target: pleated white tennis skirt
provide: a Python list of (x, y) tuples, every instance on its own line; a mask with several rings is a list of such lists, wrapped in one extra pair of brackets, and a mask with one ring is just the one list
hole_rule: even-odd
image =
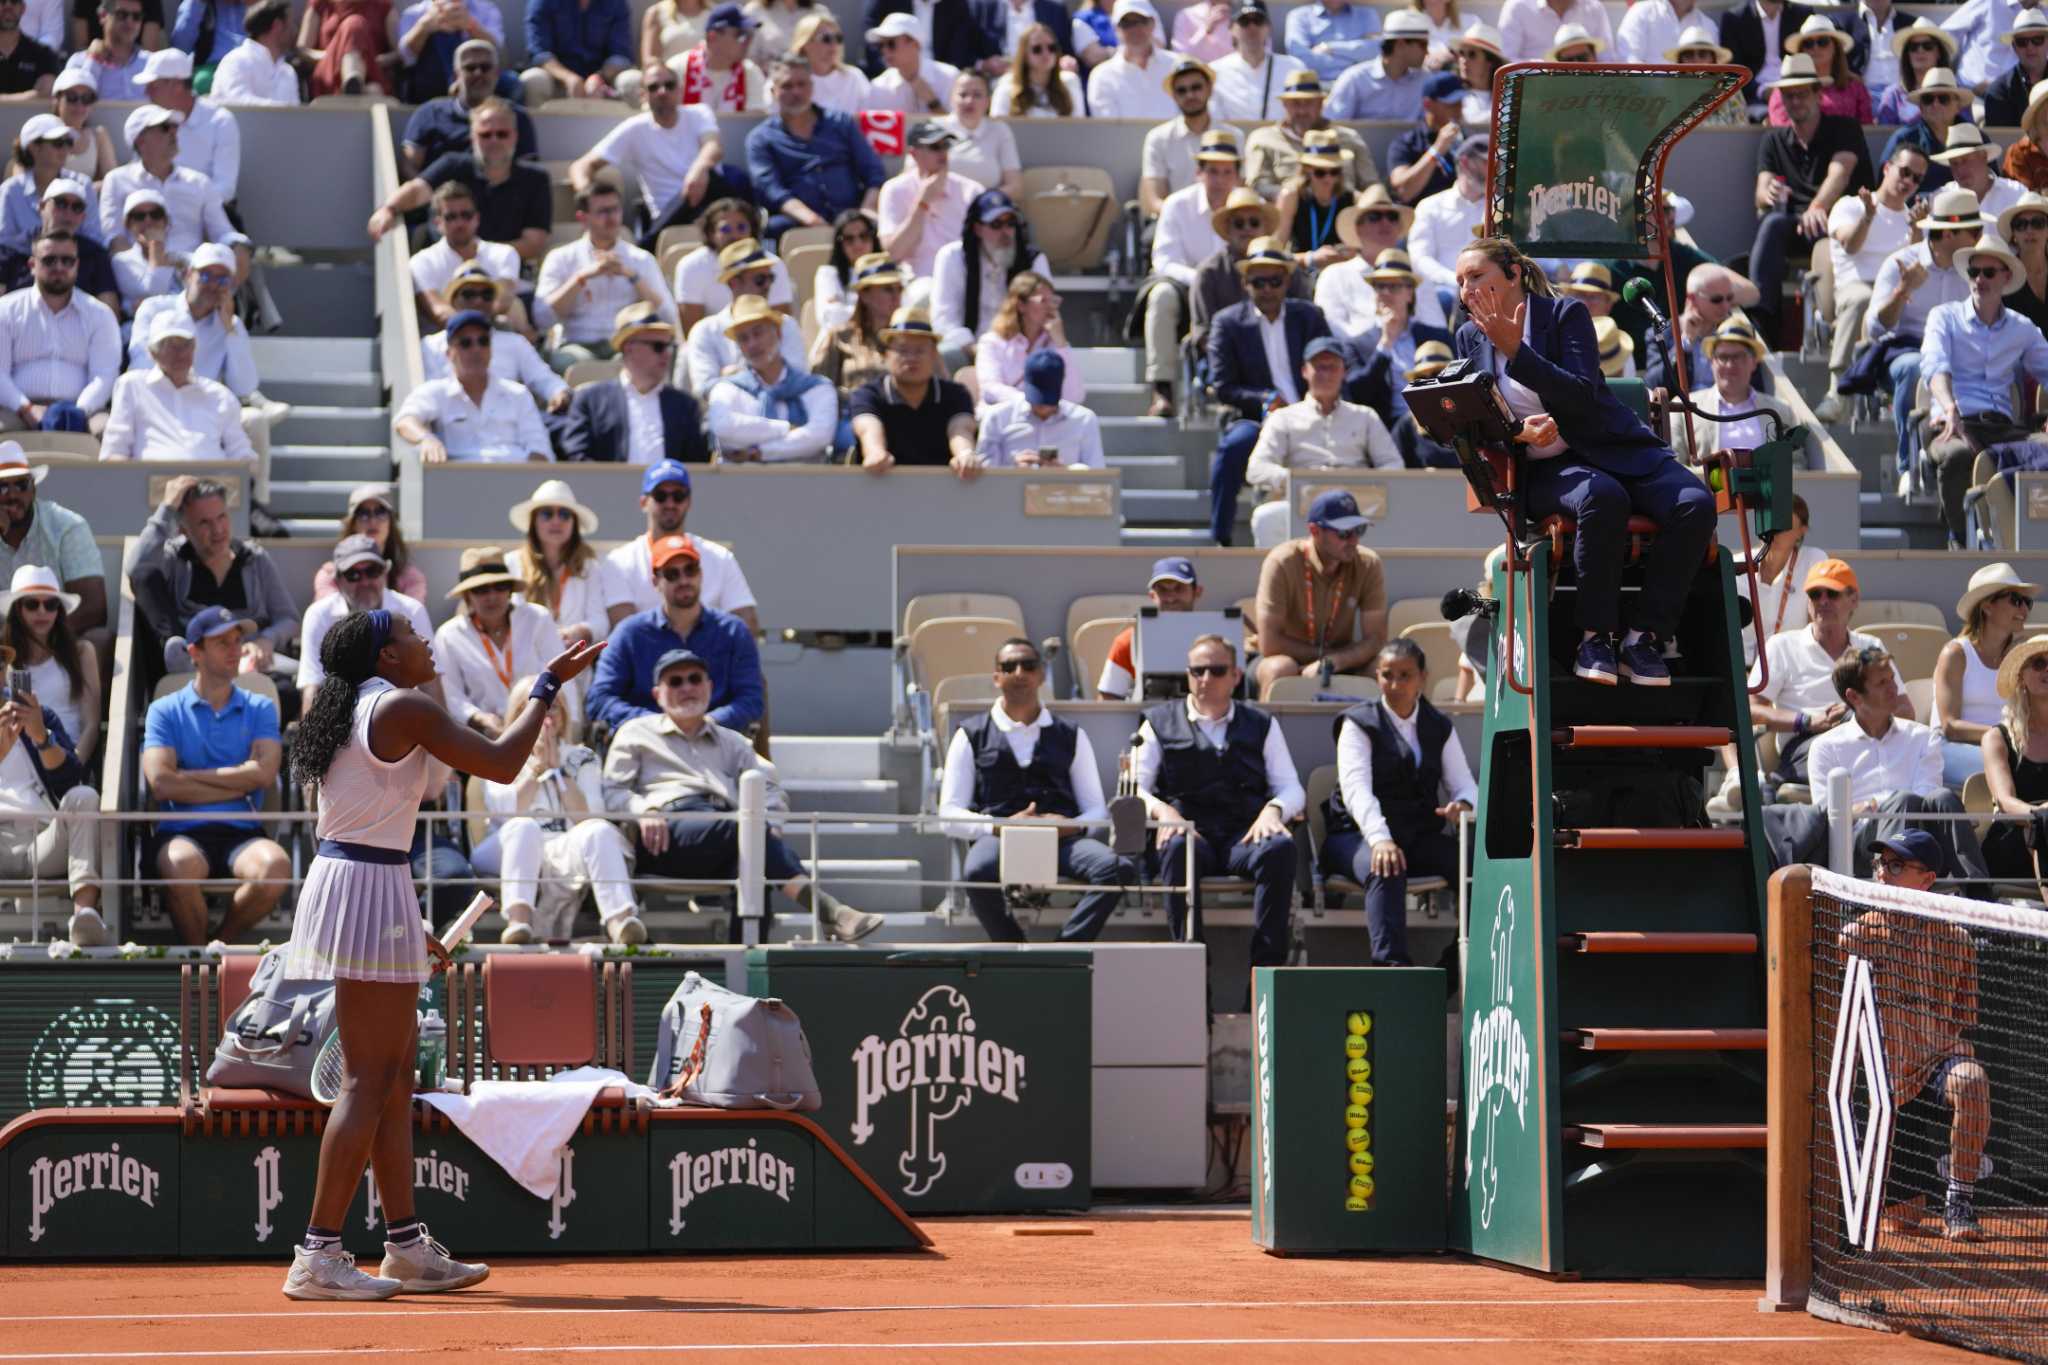
[(421, 907), (408, 863), (370, 863), (321, 854), (312, 861), (299, 896), (284, 973), (287, 978), (323, 980), (339, 978), (387, 982), (425, 982), (430, 974)]

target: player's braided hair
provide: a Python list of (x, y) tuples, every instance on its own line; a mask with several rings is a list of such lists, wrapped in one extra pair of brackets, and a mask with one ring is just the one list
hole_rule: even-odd
[(359, 685), (375, 674), (382, 643), (376, 637), (368, 613), (355, 612), (336, 624), (323, 640), (319, 659), (327, 673), (299, 724), (293, 747), (292, 762), (295, 779), (302, 784), (320, 782), (336, 754), (351, 741)]
[(1520, 250), (1513, 242), (1503, 237), (1494, 236), (1477, 238), (1460, 253), (1477, 252), (1493, 262), (1507, 275), (1521, 285), (1528, 294), (1549, 297), (1553, 294), (1551, 283), (1543, 268)]

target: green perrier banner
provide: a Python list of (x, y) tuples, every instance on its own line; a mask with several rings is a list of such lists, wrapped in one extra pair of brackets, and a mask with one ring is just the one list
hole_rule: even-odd
[(1533, 64), (1507, 68), (1497, 78), (1491, 218), (1494, 232), (1509, 237), (1532, 256), (1652, 259), (1662, 255), (1657, 216), (1649, 211), (1661, 186), (1663, 159), (1678, 137), (1707, 115), (1721, 95), (1737, 88), (1747, 74), (1733, 67), (1643, 67)]

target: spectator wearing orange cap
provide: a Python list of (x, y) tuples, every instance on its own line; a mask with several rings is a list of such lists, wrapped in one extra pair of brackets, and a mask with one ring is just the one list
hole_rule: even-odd
[[(1808, 782), (1807, 750), (1813, 739), (1845, 721), (1850, 711), (1834, 686), (1834, 669), (1842, 654), (1851, 648), (1880, 648), (1877, 638), (1847, 628), (1861, 599), (1855, 571), (1841, 559), (1826, 559), (1813, 566), (1803, 582), (1811, 619), (1803, 629), (1782, 631), (1766, 640), (1767, 680), (1752, 705), (1752, 716), (1781, 736), (1779, 782)], [(1901, 678), (1893, 714), (1907, 720), (1915, 716)]]
[(758, 651), (752, 632), (740, 618), (702, 605), (703, 567), (695, 544), (684, 534), (662, 537), (650, 547), (651, 576), (662, 600), (655, 608), (631, 615), (615, 625), (591, 688), (586, 714), (617, 728), (631, 718), (657, 710), (653, 689), (656, 661), (671, 650), (686, 649), (703, 660), (711, 681), (710, 718), (727, 729), (741, 731), (761, 720), (764, 709), (764, 690)]

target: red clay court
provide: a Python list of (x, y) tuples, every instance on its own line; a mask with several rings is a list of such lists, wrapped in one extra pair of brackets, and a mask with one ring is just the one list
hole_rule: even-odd
[[(499, 1261), (485, 1286), (440, 1298), (404, 1297), (384, 1304), (292, 1303), (278, 1293), (285, 1263), (10, 1265), (0, 1334), (0, 1361), (316, 1359), (352, 1356), (761, 1359), (764, 1355), (847, 1360), (1073, 1359), (1358, 1361), (1369, 1360), (1842, 1362), (1970, 1359), (1961, 1351), (1794, 1314), (1758, 1314), (1756, 1282), (1617, 1283), (1559, 1282), (1454, 1257), (1281, 1258), (1254, 1248), (1243, 1210), (1106, 1210), (1075, 1219), (933, 1218), (922, 1220), (936, 1247), (928, 1253)], [(1037, 1229), (1088, 1230), (1088, 1236), (1020, 1236)]]

